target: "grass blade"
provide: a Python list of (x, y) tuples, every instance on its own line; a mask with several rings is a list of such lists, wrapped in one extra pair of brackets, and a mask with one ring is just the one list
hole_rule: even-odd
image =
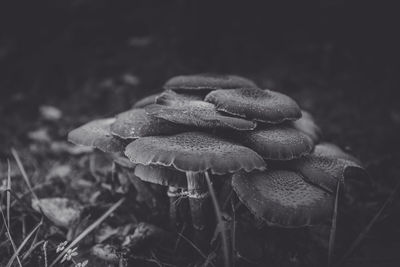
[(211, 197), (215, 211), (217, 220), (217, 223), (220, 228), (221, 237), (222, 241), (222, 247), (224, 255), (224, 266), (227, 267), (231, 266), (230, 263), (228, 240), (226, 233), (226, 229), (225, 224), (222, 219), (222, 215), (217, 199), (215, 192), (212, 186), (210, 178), (208, 172), (205, 172), (205, 175), (208, 187)]
[(3, 222), (5, 226), (7, 233), (7, 235), (9, 239), (17, 259), (17, 261), (20, 267), (22, 267), (21, 261), (20, 260), (18, 256), (18, 254), (16, 254), (17, 249), (13, 240), (11, 234), (7, 225), (6, 219), (4, 215), (3, 211), (0, 204), (0, 212), (2, 216)]
[(6, 202), (7, 206), (7, 224), (9, 228), (10, 226), (10, 211), (11, 193), (11, 171), (10, 164), (9, 160), (7, 160), (8, 166), (7, 184), (7, 190), (6, 194), (7, 198)]
[(340, 186), (341, 184), (339, 180), (337, 184), (334, 206), (334, 208), (332, 218), (332, 223), (330, 231), (329, 241), (328, 256), (328, 267), (331, 267), (333, 263), (334, 249), (334, 245), (336, 236), (337, 222), (337, 217), (338, 203), (340, 191)]
[(7, 267), (11, 267), (16, 257), (18, 257), (18, 255), (26, 244), (30, 238), (39, 228), (42, 225), (43, 221), (42, 219), (38, 224), (27, 236), (20, 245), (8, 262), (6, 266)]
[(36, 194), (35, 194), (33, 189), (31, 185), (27, 174), (23, 166), (19, 156), (17, 152), (14, 148), (11, 148), (11, 152), (16, 162), (23, 177), (28, 187), (28, 188), (32, 195), (37, 201), (38, 199), (38, 198)]
[(56, 266), (54, 265), (58, 263), (58, 262), (64, 255), (66, 252), (77, 244), (86, 236), (91, 232), (99, 225), (113, 212), (125, 201), (125, 198), (121, 198), (119, 201), (114, 204), (99, 218), (89, 226), (80, 234), (64, 249), (62, 253), (60, 253), (56, 259), (50, 264), (50, 267)]
[(400, 182), (399, 181), (389, 196), (379, 210), (364, 229), (363, 230), (354, 241), (350, 247), (341, 259), (338, 264), (338, 266), (341, 266), (349, 256), (353, 255), (352, 254), (364, 239), (375, 223), (379, 218), (388, 205), (394, 200), (399, 190), (400, 186)]

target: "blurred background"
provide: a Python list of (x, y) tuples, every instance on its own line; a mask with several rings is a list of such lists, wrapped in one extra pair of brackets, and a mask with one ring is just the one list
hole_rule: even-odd
[[(128, 108), (141, 97), (159, 91), (166, 79), (174, 75), (206, 72), (238, 74), (255, 80), (261, 87), (281, 91), (290, 95), (315, 116), (325, 135), (325, 140), (334, 142), (362, 159), (371, 175), (373, 191), (365, 191), (365, 201), (354, 207), (359, 213), (359, 221), (344, 229), (354, 235), (342, 235), (342, 239), (351, 239), (377, 210), (399, 179), (400, 142), (399, 67), (399, 29), (398, 9), (382, 1), (340, 0), (271, 1), (205, 0), (118, 0), (20, 0), (22, 1), (0, 1), (0, 158), (3, 162), (8, 156), (12, 146), (31, 154), (38, 160), (48, 159), (34, 144), (48, 142), (65, 141), (67, 132), (74, 127), (97, 117), (111, 116)], [(398, 212), (400, 205), (397, 197), (389, 212), (375, 226), (373, 234), (362, 246), (357, 263), (364, 267), (366, 261), (376, 266), (397, 266), (400, 237)], [(374, 259), (366, 260), (372, 251)]]

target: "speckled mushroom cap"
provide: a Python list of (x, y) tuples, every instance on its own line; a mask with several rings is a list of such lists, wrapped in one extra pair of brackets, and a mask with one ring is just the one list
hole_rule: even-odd
[(284, 227), (299, 227), (313, 225), (321, 223), (330, 218), (333, 208), (333, 196), (329, 194), (317, 187), (305, 182), (301, 175), (295, 172), (283, 170), (274, 170), (272, 171), (254, 171), (250, 173), (240, 172), (234, 174), (232, 180), (232, 185), (239, 198), (248, 208), (254, 215), (263, 219), (269, 224)]
[(240, 76), (232, 75), (225, 75), (203, 74), (199, 74), (197, 75), (187, 75), (177, 76), (173, 77), (167, 81), (164, 85), (164, 89), (168, 90), (181, 91), (192, 91), (201, 90), (208, 91), (222, 89), (248, 88), (258, 87), (254, 82), (246, 78)]
[(217, 108), (217, 110), (229, 113), (235, 115), (251, 119), (268, 123), (280, 123), (287, 120), (295, 120), (301, 118), (301, 112), (297, 103), (291, 98), (283, 94), (269, 90), (264, 90), (257, 88), (239, 88), (241, 89), (223, 90), (218, 90), (211, 92), (205, 97), (205, 101), (213, 103)]
[(112, 135), (110, 131), (110, 126), (115, 122), (115, 118), (109, 118), (105, 119), (100, 119), (92, 121), (81, 126), (69, 132), (68, 136), (68, 140), (73, 143), (77, 145), (81, 145), (96, 148), (105, 152), (115, 153), (119, 152), (124, 151), (125, 146), (126, 142)]
[(142, 165), (138, 164), (140, 165), (136, 165), (135, 171), (135, 175), (144, 181), (148, 182), (167, 186), (171, 186), (183, 188), (187, 188), (187, 181), (185, 172), (178, 171), (175, 169), (162, 166), (158, 165)]
[(140, 138), (130, 144), (126, 148), (125, 153), (130, 160), (134, 163), (145, 165), (156, 164), (154, 165), (171, 166), (178, 170), (185, 172), (202, 172), (209, 171), (214, 174), (221, 174), (232, 173), (242, 169), (246, 171), (250, 171), (256, 169), (264, 169), (266, 165), (262, 158), (255, 152), (248, 148), (202, 132), (187, 132), (171, 136), (156, 136)]
[(216, 129), (214, 128), (222, 129), (249, 130), (253, 130), (256, 126), (255, 122), (246, 120), (242, 118), (227, 116), (215, 110), (215, 106), (210, 103), (202, 101), (188, 101), (186, 104), (182, 103), (178, 105), (171, 106), (157, 105), (159, 104), (150, 105), (145, 108), (146, 112), (151, 116), (166, 120), (177, 124), (196, 127), (206, 129)]
[(158, 96), (155, 103), (167, 106), (184, 106), (188, 105), (191, 101), (202, 101), (203, 99), (204, 98), (198, 95), (187, 94), (181, 93), (179, 94), (171, 90), (167, 90)]
[(313, 139), (314, 143), (318, 143), (320, 141), (322, 133), (320, 127), (316, 124), (312, 115), (306, 111), (302, 110), (301, 112), (302, 116), (301, 118), (295, 121), (291, 122), (294, 127), (299, 130), (311, 137)]
[(355, 169), (364, 173), (364, 169), (355, 158), (341, 150), (340, 148), (332, 144), (327, 143), (323, 143), (315, 146), (315, 151), (311, 154), (293, 161), (288, 164), (289, 168), (302, 174), (306, 180), (330, 192), (334, 193), (338, 182), (344, 183), (346, 172), (351, 169)]
[(300, 156), (308, 154), (312, 151), (314, 144), (311, 138), (307, 135), (291, 126), (285, 125), (278, 125), (274, 126), (268, 126), (263, 129), (245, 132), (237, 133), (237, 140), (244, 145), (254, 150), (264, 158), (270, 160), (288, 160), (300, 157)]
[(152, 104), (156, 103), (157, 96), (158, 98), (160, 94), (152, 94), (150, 95), (145, 97), (141, 99), (134, 103), (135, 104), (131, 107), (134, 108), (142, 108), (150, 104)]
[(114, 135), (124, 139), (132, 139), (141, 137), (145, 136), (160, 135), (165, 135), (177, 133), (184, 131), (183, 127), (166, 120), (159, 118), (154, 117), (147, 114), (144, 109), (133, 109), (125, 112), (121, 113), (116, 116), (116, 120), (111, 126), (111, 133)]

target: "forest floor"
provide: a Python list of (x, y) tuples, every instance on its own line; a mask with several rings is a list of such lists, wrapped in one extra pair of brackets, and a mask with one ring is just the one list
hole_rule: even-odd
[[(139, 222), (147, 222), (166, 230), (162, 215), (152, 213), (128, 194), (121, 184), (116, 183), (111, 177), (111, 164), (93, 164), (94, 154), (86, 150), (78, 149), (66, 141), (66, 134), (73, 128), (95, 118), (111, 116), (127, 109), (142, 96), (159, 91), (163, 82), (172, 75), (208, 71), (231, 71), (233, 69), (196, 67), (196, 63), (181, 60), (176, 51), (153, 36), (133, 37), (126, 42), (115, 46), (87, 49), (83, 46), (67, 53), (61, 42), (55, 42), (37, 51), (31, 56), (11, 56), (6, 60), (13, 63), (8, 67), (16, 72), (0, 82), (0, 90), (6, 92), (0, 101), (0, 205), (5, 218), (0, 218), (0, 265), (5, 266), (13, 254), (12, 239), (16, 248), (22, 247), (18, 258), (27, 266), (48, 266), (60, 254), (56, 252), (57, 246), (66, 240), (70, 242), (108, 210), (123, 197), (128, 198), (92, 232), (79, 242), (76, 256), (71, 257), (77, 262), (89, 261), (89, 266), (108, 266), (91, 252), (95, 243), (120, 244), (125, 236), (133, 233)], [(349, 181), (344, 200), (339, 206), (338, 225), (334, 261), (338, 262), (349, 250), (351, 245), (388, 199), (387, 205), (373, 225), (362, 237), (361, 241), (341, 265), (346, 266), (400, 266), (400, 260), (400, 201), (398, 187), (400, 176), (400, 143), (398, 139), (400, 131), (400, 107), (390, 88), (399, 84), (394, 74), (375, 79), (350, 68), (339, 70), (324, 69), (324, 62), (315, 64), (301, 58), (294, 60), (288, 56), (279, 54), (270, 57), (270, 63), (256, 70), (238, 69), (235, 73), (255, 80), (261, 87), (281, 91), (293, 97), (305, 109), (311, 112), (323, 131), (325, 140), (333, 142), (361, 159), (370, 175), (370, 179), (360, 184)], [(20, 159), (34, 192), (38, 198), (61, 197), (76, 201), (82, 209), (79, 220), (72, 231), (45, 218), (38, 229), (34, 228), (41, 222), (41, 214), (32, 208), (31, 202), (34, 198), (15, 160), (15, 156)], [(213, 261), (214, 254), (193, 257), (197, 260), (192, 262), (183, 256), (176, 258), (174, 253), (153, 240), (128, 255), (131, 264), (137, 266), (168, 266), (193, 264)], [(308, 266), (303, 262), (297, 262), (297, 256), (276, 252), (283, 259), (275, 266)], [(243, 266), (265, 266), (266, 262), (242, 261)], [(6, 191), (9, 186), (12, 193), (9, 214)], [(7, 161), (9, 159), (11, 184), (7, 183), (8, 170)], [(10, 229), (6, 228), (4, 223), (9, 215)], [(33, 236), (28, 235), (34, 229)]]

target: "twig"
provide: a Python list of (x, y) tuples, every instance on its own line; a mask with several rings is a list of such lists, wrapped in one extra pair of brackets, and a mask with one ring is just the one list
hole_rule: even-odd
[[(200, 248), (199, 248), (190, 240), (180, 233), (176, 233), (180, 236), (194, 248), (199, 254), (201, 256), (206, 260), (209, 258), (202, 252)], [(211, 261), (210, 264), (214, 267), (215, 267), (213, 263)]]

